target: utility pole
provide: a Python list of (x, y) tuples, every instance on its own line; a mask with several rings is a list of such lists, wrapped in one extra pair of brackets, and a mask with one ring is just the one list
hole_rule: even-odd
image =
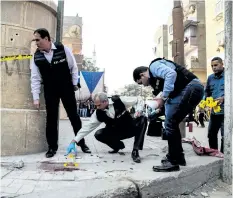
[[(173, 25), (173, 38), (172, 55), (174, 59), (174, 63), (175, 62), (180, 65), (184, 66), (184, 35), (183, 16), (183, 9), (181, 5), (181, 1), (179, 0), (175, 0), (173, 1), (174, 5), (172, 13)], [(181, 122), (179, 128), (180, 126), (180, 130), (182, 138), (184, 138), (186, 135), (186, 131), (185, 122)]]
[(233, 57), (232, 53), (233, 41), (232, 37), (233, 35), (233, 21), (232, 23), (233, 13), (232, 9), (233, 5), (233, 1), (226, 0), (225, 3), (225, 22), (224, 26), (225, 30), (225, 64), (224, 62), (225, 68), (225, 83), (224, 81), (225, 86), (224, 107), (224, 152), (223, 177), (223, 181), (229, 184), (232, 184), (232, 142), (233, 120), (233, 96), (232, 92), (233, 88)]
[(60, 42), (62, 41), (63, 25), (64, 8), (64, 0), (58, 0), (57, 13), (57, 22), (56, 37), (56, 42)]

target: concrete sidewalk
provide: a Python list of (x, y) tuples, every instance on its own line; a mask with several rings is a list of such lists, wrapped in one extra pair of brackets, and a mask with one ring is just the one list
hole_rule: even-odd
[[(181, 171), (169, 173), (157, 173), (152, 171), (152, 165), (160, 165), (160, 161), (167, 151), (167, 142), (161, 140), (161, 138), (150, 137), (146, 136), (144, 150), (139, 153), (142, 159), (142, 164), (137, 164), (132, 161), (130, 156), (133, 143), (133, 139), (124, 140), (125, 148), (122, 153), (114, 154), (108, 154), (109, 148), (95, 140), (93, 132), (86, 138), (87, 144), (92, 151), (92, 154), (85, 154), (79, 151), (77, 161), (79, 164), (78, 170), (69, 171), (65, 170), (63, 165), (66, 161), (64, 156), (66, 148), (73, 137), (72, 129), (68, 120), (62, 120), (60, 123), (60, 135), (59, 150), (55, 157), (48, 159), (44, 157), (44, 153), (24, 156), (6, 157), (1, 157), (1, 197), (14, 197), (31, 198), (42, 197), (50, 198), (54, 197), (85, 198), (130, 198), (141, 197), (145, 198), (166, 197), (173, 195), (186, 194), (191, 192), (206, 182), (219, 178), (222, 163), (222, 159), (205, 156), (199, 157), (193, 151), (191, 145), (187, 144), (183, 144), (186, 156), (187, 163), (187, 167), (181, 167)], [(17, 161), (22, 159), (24, 162), (24, 167), (20, 170), (11, 168), (12, 161)], [(206, 129), (194, 128), (195, 133), (198, 133), (200, 138), (204, 139)]]

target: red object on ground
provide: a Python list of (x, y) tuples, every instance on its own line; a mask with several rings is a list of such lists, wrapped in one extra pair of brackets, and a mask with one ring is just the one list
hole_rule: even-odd
[(201, 156), (202, 155), (213, 156), (221, 158), (225, 157), (224, 156), (224, 154), (219, 151), (220, 150), (208, 148), (206, 147), (202, 147), (200, 142), (194, 137), (192, 139), (188, 138), (183, 138), (182, 141), (183, 143), (187, 143), (192, 144), (194, 151), (196, 154)]
[(189, 123), (189, 132), (193, 132), (193, 124), (191, 123)]

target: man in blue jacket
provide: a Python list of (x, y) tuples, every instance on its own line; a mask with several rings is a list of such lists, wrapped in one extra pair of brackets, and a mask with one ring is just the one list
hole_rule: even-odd
[(224, 137), (223, 139), (224, 133), (224, 71), (223, 62), (221, 58), (220, 57), (216, 57), (212, 59), (211, 63), (212, 69), (214, 73), (209, 76), (208, 78), (206, 87), (205, 92), (205, 97), (213, 97), (214, 100), (217, 100), (220, 105), (221, 109), (221, 111), (217, 113), (214, 113), (214, 111), (211, 112), (208, 130), (209, 146), (214, 149), (218, 149), (218, 132), (220, 128), (221, 130), (221, 134), (222, 138), (221, 141), (221, 147), (220, 151), (223, 153), (223, 144)]
[(185, 166), (186, 162), (184, 156), (182, 145), (182, 140), (179, 128), (180, 123), (186, 116), (189, 113), (196, 107), (201, 100), (204, 94), (204, 87), (196, 76), (192, 73), (183, 67), (177, 64), (172, 61), (160, 58), (157, 58), (151, 62), (149, 68), (144, 66), (138, 67), (134, 70), (133, 75), (134, 81), (139, 84), (143, 84), (145, 86), (150, 86), (154, 89), (153, 94), (157, 95), (162, 92), (161, 96), (158, 97), (157, 102), (160, 109), (165, 103), (165, 131), (168, 142), (168, 153), (165, 158), (163, 158), (161, 162), (161, 166), (154, 166), (153, 170), (157, 172), (165, 172), (176, 171), (180, 170), (179, 164)]

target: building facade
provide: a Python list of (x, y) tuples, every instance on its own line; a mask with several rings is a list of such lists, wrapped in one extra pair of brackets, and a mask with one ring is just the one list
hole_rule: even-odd
[(184, 50), (185, 64), (186, 68), (193, 72), (194, 74), (198, 76), (202, 83), (206, 83), (207, 68), (206, 57), (206, 30), (205, 7), (205, 1), (195, 0), (182, 0), (184, 16)]
[(72, 49), (74, 55), (78, 66), (79, 71), (83, 70), (82, 69), (82, 63), (83, 59), (82, 50), (82, 25), (83, 27), (82, 21), (82, 17), (79, 17), (78, 14), (75, 16), (64, 16), (63, 23), (63, 36), (62, 40), (63, 44), (67, 46), (71, 49)]
[(206, 41), (206, 46), (209, 46), (206, 48), (207, 62), (207, 76), (213, 73), (212, 71), (211, 64), (211, 59), (216, 56), (221, 57), (224, 61), (224, 42), (225, 44), (224, 37), (224, 0), (207, 0), (205, 1), (206, 5), (206, 11), (205, 9), (206, 18), (206, 36), (207, 34)]
[(156, 32), (155, 37), (156, 50), (155, 53), (156, 57), (163, 57), (168, 58), (168, 40), (167, 25), (163, 25), (161, 26), (160, 26)]
[(172, 55), (173, 51), (172, 49), (173, 47), (173, 26), (172, 11), (171, 14), (169, 16), (167, 24), (167, 33), (168, 37), (167, 35), (168, 43), (168, 58), (169, 60), (173, 60), (173, 53)]

